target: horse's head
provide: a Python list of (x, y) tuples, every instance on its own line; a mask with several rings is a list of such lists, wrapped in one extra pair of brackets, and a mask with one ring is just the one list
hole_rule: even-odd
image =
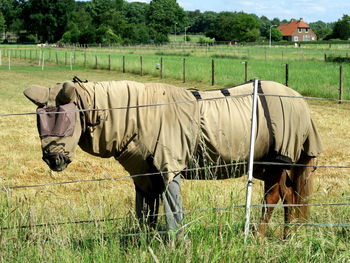
[(82, 132), (82, 127), (77, 105), (77, 95), (75, 85), (71, 82), (66, 82), (63, 84), (58, 84), (51, 88), (47, 88), (39, 86), (31, 86), (24, 91), (24, 95), (30, 100), (38, 106), (37, 111), (37, 124), (39, 135), (41, 140), (43, 155), (43, 159), (53, 171), (63, 171), (72, 160)]

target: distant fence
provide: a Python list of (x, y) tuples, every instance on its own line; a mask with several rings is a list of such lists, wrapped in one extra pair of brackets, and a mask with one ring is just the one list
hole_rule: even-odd
[[(82, 51), (38, 48), (34, 49), (19, 49), (6, 49), (0, 50), (0, 66), (5, 67), (11, 70), (18, 61), (30, 62), (43, 70), (47, 67), (62, 66), (70, 68), (72, 70), (78, 68), (103, 69), (106, 70), (137, 74), (141, 76), (148, 74), (162, 78), (167, 77), (181, 79), (183, 83), (189, 81), (199, 81), (214, 85), (221, 83), (220, 79), (229, 79), (228, 73), (224, 73), (223, 69), (231, 67), (230, 62), (230, 58), (235, 64), (235, 69), (231, 71), (234, 76), (230, 76), (234, 85), (248, 81), (253, 74), (256, 75), (256, 70), (250, 68), (256, 62), (247, 60), (240, 61), (242, 66), (238, 66), (236, 56), (226, 55), (214, 55), (210, 58), (197, 62), (195, 57), (181, 57), (180, 53), (174, 57), (170, 57), (165, 54), (166, 59), (162, 56), (153, 55), (152, 57), (145, 55), (134, 55), (130, 56), (113, 53), (95, 53), (86, 51)], [(339, 65), (339, 76), (334, 78), (338, 79), (338, 89), (329, 91), (326, 97), (332, 96), (340, 101), (344, 99), (350, 99), (350, 87), (348, 88), (349, 92), (344, 91), (346, 81), (344, 79), (345, 69), (343, 65)], [(278, 65), (284, 69), (279, 69), (279, 74), (278, 79), (268, 79), (277, 81), (289, 86), (293, 77), (293, 71), (294, 69), (290, 63), (283, 63), (282, 57), (282, 64)], [(328, 61), (332, 56), (324, 54), (324, 60)], [(265, 49), (265, 60), (267, 56), (267, 52)], [(201, 78), (199, 71), (203, 73)]]

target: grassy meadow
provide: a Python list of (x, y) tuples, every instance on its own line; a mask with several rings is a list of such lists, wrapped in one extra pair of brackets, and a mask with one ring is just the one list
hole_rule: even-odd
[[(189, 82), (196, 82), (199, 86), (212, 84), (212, 61), (214, 58), (214, 81), (216, 85), (223, 86), (237, 85), (245, 81), (245, 62), (247, 62), (247, 80), (255, 78), (273, 80), (282, 83), (286, 83), (286, 64), (288, 64), (288, 86), (307, 96), (311, 96), (338, 99), (340, 65), (336, 63), (324, 63), (324, 55), (348, 56), (349, 47), (327, 49), (319, 48), (310, 49), (307, 45), (303, 48), (281, 47), (239, 47), (219, 46), (209, 47), (205, 46), (185, 47), (168, 45), (159, 47), (149, 46), (122, 47), (118, 48), (114, 47), (89, 48), (85, 50), (79, 49), (58, 49), (46, 48), (40, 49), (25, 48), (21, 46), (11, 48), (7, 46), (2, 49), (2, 67), (13, 67), (24, 62), (29, 63), (45, 70), (50, 67), (62, 67), (66, 69), (103, 69), (120, 72), (132, 73), (138, 75), (147, 75), (152, 77), (169, 78)], [(343, 70), (344, 74), (343, 81), (344, 88), (343, 93), (343, 99), (350, 99), (350, 80), (347, 76), (350, 71), (349, 64), (343, 64)], [(163, 67), (161, 71), (161, 59)]]
[[(0, 262), (205, 262), (348, 262), (350, 255), (350, 228), (340, 225), (350, 223), (350, 206), (326, 206), (312, 207), (309, 224), (340, 224), (336, 226), (315, 226), (295, 228), (289, 240), (282, 240), (283, 208), (276, 208), (266, 240), (260, 240), (251, 235), (246, 246), (243, 241), (244, 209), (233, 209), (229, 207), (244, 204), (246, 178), (219, 181), (183, 181), (182, 191), (184, 207), (187, 211), (182, 234), (175, 238), (164, 236), (157, 233), (132, 235), (144, 231), (136, 222), (134, 215), (134, 188), (131, 179), (80, 183), (29, 188), (10, 189), (3, 187), (0, 192), (0, 228), (25, 227), (0, 230)], [(181, 82), (182, 58), (175, 56), (164, 56), (164, 79), (160, 80), (158, 71), (153, 66), (159, 62), (159, 57), (153, 54), (144, 54), (144, 77), (139, 74), (139, 54), (127, 54), (127, 73), (120, 73), (121, 57), (115, 53), (112, 66), (115, 71), (107, 71), (108, 53), (99, 52), (105, 69), (92, 70), (76, 64), (71, 69), (69, 63), (56, 66), (54, 61), (48, 62), (43, 70), (36, 60), (13, 58), (14, 63), (9, 71), (4, 56), (0, 70), (0, 114), (11, 113), (34, 112), (36, 107), (22, 95), (24, 89), (33, 84), (48, 86), (76, 76), (93, 81), (129, 79), (146, 82), (165, 82), (188, 88), (210, 89), (210, 61), (208, 57), (188, 56), (188, 78), (186, 83)], [(124, 169), (113, 159), (100, 159), (78, 150), (75, 161), (62, 173), (52, 172), (41, 159), (41, 149), (36, 127), (36, 115), (0, 117), (0, 186), (31, 185), (67, 181), (127, 176)], [(350, 104), (310, 100), (309, 103), (313, 118), (323, 139), (325, 151), (318, 159), (318, 165), (350, 165)], [(338, 78), (338, 65), (326, 64), (321, 60), (290, 60), (290, 86), (308, 95), (336, 97)], [(350, 184), (349, 169), (318, 168), (314, 176), (314, 192), (310, 203), (350, 203)], [(223, 58), (217, 60), (217, 84), (214, 88), (243, 82), (243, 65), (240, 59)], [(283, 82), (283, 62), (277, 59), (265, 60), (249, 59), (249, 78), (257, 77)], [(259, 204), (263, 193), (263, 184), (256, 180), (253, 189), (253, 204)], [(252, 210), (252, 223), (259, 223), (260, 209)], [(92, 55), (88, 66), (94, 67), (94, 56)], [(76, 60), (84, 61), (77, 51)], [(349, 90), (348, 79), (344, 86)], [(64, 50), (59, 57), (64, 59)], [(218, 211), (211, 208), (225, 208)], [(85, 220), (93, 223), (80, 222)]]

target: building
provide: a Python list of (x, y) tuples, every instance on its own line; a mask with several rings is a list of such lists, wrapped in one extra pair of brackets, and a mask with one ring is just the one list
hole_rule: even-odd
[(278, 26), (278, 29), (282, 32), (282, 36), (284, 40), (295, 42), (310, 41), (316, 41), (317, 37), (315, 33), (313, 32), (308, 24), (304, 22), (302, 18), (299, 20), (293, 20), (289, 23)]

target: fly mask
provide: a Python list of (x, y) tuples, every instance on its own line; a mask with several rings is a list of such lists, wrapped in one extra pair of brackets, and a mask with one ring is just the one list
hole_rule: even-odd
[(43, 155), (43, 159), (53, 171), (63, 171), (72, 160), (82, 132), (81, 122), (78, 109), (76, 102), (77, 99), (76, 88), (72, 82), (66, 82), (63, 84), (58, 84), (51, 88), (47, 88), (39, 86), (31, 86), (24, 91), (24, 95), (30, 100), (38, 106), (37, 111), (37, 125), (42, 147)]

